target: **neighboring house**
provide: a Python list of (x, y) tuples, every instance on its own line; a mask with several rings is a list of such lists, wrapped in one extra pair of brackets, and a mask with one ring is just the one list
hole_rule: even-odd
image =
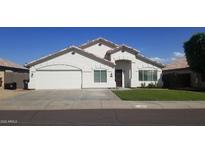
[(144, 82), (147, 86), (150, 83), (162, 84), (161, 81), (161, 76), (163, 65), (150, 59), (143, 56), (137, 49), (131, 48), (125, 45), (118, 45), (102, 38), (99, 38), (84, 44), (78, 47), (74, 46), (69, 47), (62, 50), (26, 64), (25, 66), (29, 68), (30, 72), (30, 76), (29, 89), (69, 89), (92, 88), (100, 88), (131, 87), (140, 87)]
[(176, 59), (171, 63), (165, 66), (167, 67), (163, 68), (163, 79), (164, 87), (171, 88), (177, 88), (194, 87), (198, 87), (198, 84), (199, 82), (201, 87), (205, 87), (205, 75), (201, 75), (199, 79), (196, 74), (190, 69), (186, 59), (186, 57), (182, 57)]
[(28, 82), (29, 76), (29, 70), (26, 68), (18, 64), (16, 64), (10, 61), (3, 59), (0, 58), (0, 89), (4, 89), (5, 88), (7, 84), (14, 83), (15, 83), (17, 89), (24, 89), (25, 87), (26, 82)]

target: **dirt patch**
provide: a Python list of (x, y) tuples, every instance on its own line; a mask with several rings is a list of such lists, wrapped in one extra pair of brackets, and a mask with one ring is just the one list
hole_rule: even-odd
[(16, 96), (22, 94), (29, 92), (26, 90), (6, 90), (0, 89), (0, 100), (3, 99), (4, 99)]

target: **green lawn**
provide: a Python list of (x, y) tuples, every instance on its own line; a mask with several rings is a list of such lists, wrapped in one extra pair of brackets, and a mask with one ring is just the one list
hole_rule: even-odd
[(171, 101), (178, 100), (205, 100), (205, 92), (197, 92), (191, 91), (177, 90), (159, 89), (144, 89), (138, 88), (140, 89), (130, 90), (118, 90), (112, 91), (123, 100), (137, 101), (150, 100), (157, 101), (157, 100), (161, 101), (166, 100)]

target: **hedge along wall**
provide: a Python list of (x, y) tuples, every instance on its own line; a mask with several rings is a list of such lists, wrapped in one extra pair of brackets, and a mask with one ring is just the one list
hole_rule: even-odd
[(176, 73), (172, 72), (174, 73), (169, 73), (163, 74), (162, 78), (163, 82), (163, 86), (166, 88), (178, 88), (191, 87), (191, 74), (189, 73)]

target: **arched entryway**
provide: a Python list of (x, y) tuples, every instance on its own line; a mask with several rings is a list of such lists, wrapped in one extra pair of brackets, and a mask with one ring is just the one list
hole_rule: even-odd
[(131, 73), (132, 75), (131, 69), (132, 71), (131, 66), (131, 61), (129, 60), (119, 60), (115, 61), (116, 66), (115, 67), (115, 76), (116, 86), (119, 87), (127, 88), (131, 86)]

